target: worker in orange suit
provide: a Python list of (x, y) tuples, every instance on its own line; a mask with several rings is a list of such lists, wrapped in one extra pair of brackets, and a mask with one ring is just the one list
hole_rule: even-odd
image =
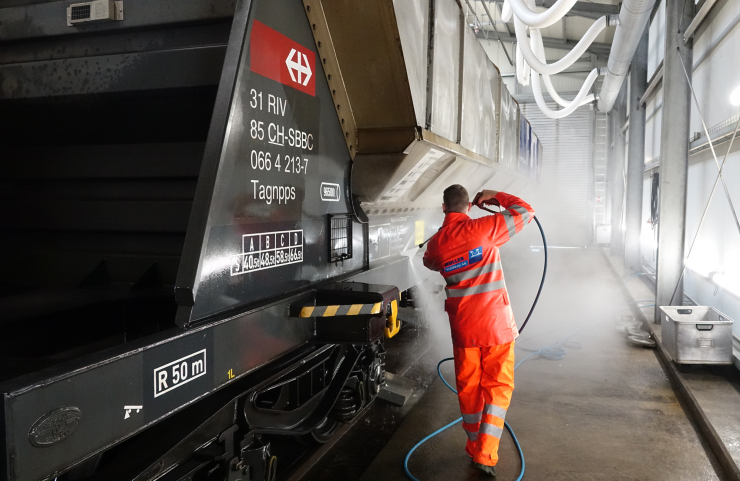
[[(534, 216), (534, 209), (516, 196), (487, 189), (479, 192), (471, 204), (466, 188), (456, 184), (444, 190), (442, 207), (445, 214), (443, 225), (429, 242), (423, 260), (426, 267), (440, 272), (447, 283), (445, 309), (449, 316), (453, 345), (457, 389), (463, 420), (462, 426), (468, 437), (466, 452), (471, 456), (474, 467), (492, 476), (496, 476), (497, 452), (506, 414), (514, 387), (514, 344), (518, 333), (505, 284), (500, 255), (499, 247), (523, 229)], [(472, 206), (495, 205), (503, 208), (502, 212), (472, 220), (468, 214)]]

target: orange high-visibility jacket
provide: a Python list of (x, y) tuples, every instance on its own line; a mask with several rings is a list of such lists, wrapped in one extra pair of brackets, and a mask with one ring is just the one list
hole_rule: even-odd
[(506, 211), (474, 220), (464, 213), (450, 213), (446, 215), (442, 226), (429, 242), (424, 257), (424, 264), (431, 269), (439, 271), (445, 279), (447, 286), (445, 307), (450, 319), (453, 344), (458, 347), (476, 347), (500, 345), (513, 341), (518, 335), (505, 284), (500, 257), (499, 248), (531, 221), (534, 211), (531, 206), (514, 196), (499, 191), (495, 198)]

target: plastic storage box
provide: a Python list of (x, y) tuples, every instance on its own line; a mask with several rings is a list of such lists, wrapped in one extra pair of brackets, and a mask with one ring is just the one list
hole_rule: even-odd
[(677, 364), (724, 364), (728, 365), (733, 363), (732, 355), (732, 328), (733, 320), (712, 307), (702, 306), (660, 306), (666, 317), (662, 327), (662, 343), (670, 355)]

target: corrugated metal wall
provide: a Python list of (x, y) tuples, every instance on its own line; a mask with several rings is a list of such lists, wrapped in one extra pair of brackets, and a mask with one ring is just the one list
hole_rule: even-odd
[[(547, 230), (548, 241), (554, 245), (562, 245), (581, 246), (590, 244), (592, 240), (592, 214), (591, 195), (593, 179), (591, 169), (591, 153), (593, 116), (589, 106), (582, 107), (566, 118), (557, 120), (546, 118), (534, 103), (521, 103), (520, 107), (523, 115), (528, 119), (543, 145), (544, 150), (541, 175), (541, 187), (533, 203), (543, 224)], [(561, 108), (554, 103), (547, 103), (551, 109)]]

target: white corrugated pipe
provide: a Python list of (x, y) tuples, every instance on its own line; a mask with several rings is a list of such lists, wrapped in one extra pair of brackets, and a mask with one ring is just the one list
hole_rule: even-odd
[[(542, 37), (539, 29), (532, 30), (531, 44), (532, 48), (539, 60), (544, 62), (546, 59)], [(542, 75), (543, 81), (545, 83), (546, 89), (555, 102), (564, 107), (570, 107), (572, 102), (566, 100), (559, 96), (552, 83), (549, 75)], [(595, 98), (593, 94), (589, 94), (583, 98), (581, 105), (584, 105), (594, 101)], [(580, 89), (588, 91), (590, 88), (590, 84), (588, 87), (584, 84)]]
[(526, 33), (527, 27), (521, 22), (515, 13), (514, 18), (517, 41), (517, 46), (522, 52), (524, 58), (531, 68), (537, 72), (544, 75), (553, 75), (563, 71), (577, 61), (586, 51), (591, 44), (607, 25), (608, 21), (607, 17), (603, 16), (594, 22), (583, 37), (573, 49), (561, 59), (551, 64), (544, 63), (537, 59), (531, 49)]
[[(543, 97), (539, 80), (539, 74), (533, 69), (531, 70), (532, 80), (532, 87), (536, 103), (545, 116), (554, 119), (558, 119), (566, 117), (579, 107), (594, 100), (593, 94), (588, 94), (593, 84), (598, 76), (598, 69), (592, 70), (573, 101), (569, 102), (561, 98), (552, 86), (548, 75), (543, 75), (546, 87), (553, 99), (564, 108), (560, 110), (552, 110), (547, 106)], [(532, 29), (531, 45), (539, 60), (544, 61), (545, 57), (544, 47), (539, 29)]]
[(619, 15), (619, 23), (617, 27), (611, 49), (607, 67), (607, 73), (600, 92), (598, 104), (598, 109), (602, 111), (608, 111), (612, 109), (630, 65), (632, 59), (650, 16), (656, 0), (624, 0)]
[(506, 23), (510, 18), (510, 11), (526, 25), (533, 28), (544, 28), (554, 24), (567, 14), (570, 9), (574, 6), (577, 0), (558, 0), (554, 5), (543, 12), (535, 12), (521, 0), (505, 0), (502, 12), (502, 18)]
[(527, 63), (525, 62), (520, 49), (517, 48), (516, 51), (515, 62), (516, 60), (516, 74), (517, 80), (520, 85), (527, 86), (530, 84), (530, 75), (531, 69)]
[(511, 8), (508, 2), (508, 0), (505, 0), (502, 9), (501, 13), (502, 21), (506, 23), (508, 23), (511, 19), (513, 13)]
[(583, 105), (586, 95), (598, 76), (598, 69), (594, 68), (590, 73), (578, 94), (568, 107), (555, 111), (548, 108), (542, 95), (539, 79), (539, 74), (532, 68), (532, 86), (536, 102), (541, 111), (548, 117), (554, 119), (559, 119), (570, 115), (574, 110)]

